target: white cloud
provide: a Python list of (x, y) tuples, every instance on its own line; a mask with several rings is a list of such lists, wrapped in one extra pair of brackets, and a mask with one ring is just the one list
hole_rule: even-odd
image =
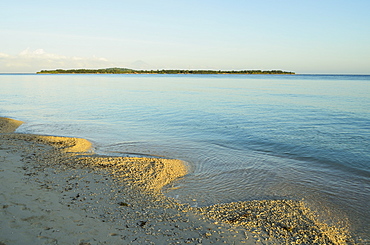
[(114, 64), (109, 62), (106, 58), (93, 56), (91, 57), (77, 57), (75, 56), (71, 57), (57, 54), (49, 53), (41, 49), (31, 50), (28, 48), (15, 55), (11, 55), (3, 53), (0, 53), (0, 72), (34, 72), (39, 71), (45, 69), (55, 69), (84, 68), (101, 68), (115, 66)]
[(0, 59), (5, 58), (11, 57), (7, 54), (1, 53), (0, 53)]

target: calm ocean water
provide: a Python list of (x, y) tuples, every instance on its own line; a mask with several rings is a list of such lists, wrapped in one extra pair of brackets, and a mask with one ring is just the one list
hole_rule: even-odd
[(4, 75), (0, 76), (0, 115), (26, 121), (17, 132), (84, 137), (94, 142), (97, 152), (110, 155), (145, 154), (180, 159), (188, 162), (192, 172), (166, 189), (167, 195), (195, 206), (242, 200), (288, 198), (300, 199), (304, 198), (308, 205), (319, 212), (324, 219), (334, 222), (348, 220), (355, 231), (365, 238), (369, 238), (370, 226), (370, 76), (330, 75), (126, 75)]

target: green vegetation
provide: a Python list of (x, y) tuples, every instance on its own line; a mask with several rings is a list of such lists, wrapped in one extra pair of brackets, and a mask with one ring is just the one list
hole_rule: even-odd
[(73, 69), (65, 70), (61, 69), (53, 70), (42, 70), (39, 72), (36, 73), (39, 74), (119, 74), (134, 73), (134, 70), (125, 68), (107, 68), (105, 69)]
[(36, 74), (295, 74), (294, 72), (290, 72), (278, 70), (268, 70), (270, 71), (254, 70), (224, 71), (220, 70), (216, 71), (217, 70), (136, 70), (125, 68), (108, 68), (104, 69), (73, 69), (65, 70), (61, 69), (53, 70), (42, 70)]

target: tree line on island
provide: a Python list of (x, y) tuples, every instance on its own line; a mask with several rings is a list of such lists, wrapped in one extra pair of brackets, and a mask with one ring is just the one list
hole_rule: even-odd
[(287, 74), (291, 75), (296, 73), (292, 72), (277, 70), (269, 70), (265, 71), (261, 70), (236, 70), (238, 71), (233, 70), (229, 71), (215, 70), (179, 70), (175, 69), (165, 70), (166, 69), (160, 70), (137, 70), (125, 68), (107, 68), (103, 69), (70, 69), (66, 70), (62, 69), (50, 70), (42, 70), (36, 74)]

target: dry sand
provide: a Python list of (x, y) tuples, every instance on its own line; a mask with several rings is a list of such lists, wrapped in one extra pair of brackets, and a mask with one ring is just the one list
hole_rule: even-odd
[(187, 173), (186, 165), (181, 160), (153, 158), (137, 158), (98, 156), (93, 153), (90, 142), (84, 139), (11, 133), (23, 122), (0, 117), (0, 175), (1, 179), (0, 210), (0, 245), (9, 244), (356, 244), (347, 231), (318, 222), (315, 216), (301, 201), (285, 200), (274, 200), (241, 202), (214, 205), (209, 207), (195, 208), (179, 204), (173, 199), (165, 197), (161, 192), (162, 187)]

